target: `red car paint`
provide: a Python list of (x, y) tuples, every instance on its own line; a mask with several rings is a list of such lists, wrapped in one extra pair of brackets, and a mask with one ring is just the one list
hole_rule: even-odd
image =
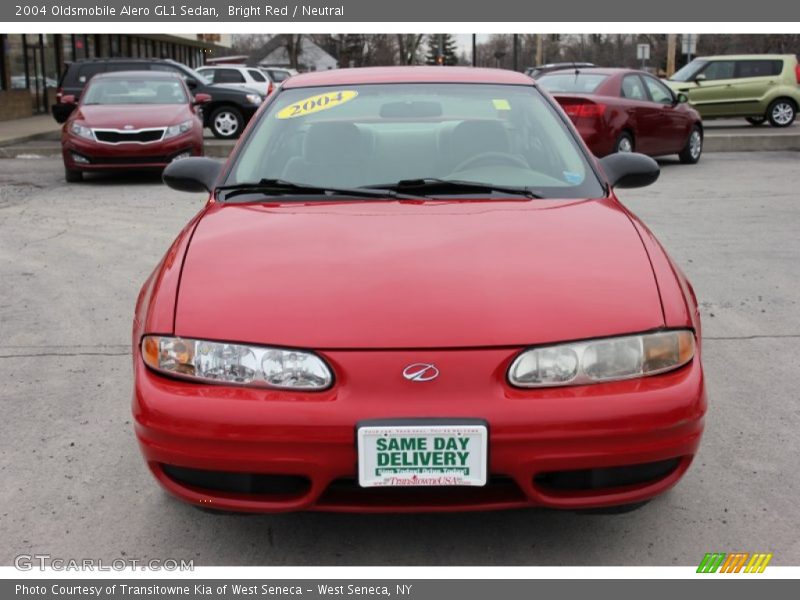
[[(635, 151), (654, 156), (679, 153), (686, 145), (692, 129), (695, 125), (702, 127), (701, 116), (687, 102), (661, 103), (653, 101), (644, 85), (642, 89), (646, 96), (641, 99), (622, 97), (622, 85), (624, 77), (642, 77), (654, 79), (651, 75), (636, 70), (595, 68), (581, 72), (590, 75), (607, 75), (602, 83), (590, 94), (553, 92), (552, 94), (574, 123), (590, 150), (599, 158), (615, 151), (615, 144), (623, 132), (630, 134), (633, 139)], [(564, 74), (571, 71), (559, 71), (548, 75)], [(540, 82), (546, 87), (547, 75)]]
[[(87, 89), (96, 82), (128, 77), (159, 78), (181, 81), (188, 101), (180, 104), (104, 105), (85, 105), (86, 92), (82, 96), (80, 102), (62, 128), (62, 154), (65, 167), (70, 170), (85, 171), (154, 168), (162, 168), (178, 155), (203, 156), (203, 126), (198, 111), (191, 101), (192, 95), (179, 77), (170, 74), (146, 71), (148, 72), (116, 72), (98, 75), (88, 84)], [(107, 143), (81, 137), (71, 131), (74, 122), (92, 129), (131, 131), (165, 128), (190, 120), (194, 123), (189, 131), (168, 139), (144, 143), (136, 142)], [(88, 163), (74, 161), (75, 152), (88, 159)]]
[[(133, 326), (133, 413), (139, 446), (152, 473), (168, 492), (199, 506), (251, 512), (309, 510), (360, 512), (448, 511), (542, 506), (573, 509), (613, 506), (643, 501), (672, 488), (689, 466), (701, 440), (706, 401), (701, 359), (699, 310), (690, 285), (646, 227), (610, 193), (605, 199), (565, 201), (504, 199), (415, 201), (218, 203), (213, 197), (177, 238), (139, 293)], [(364, 419), (479, 418), (489, 422), (489, 474), (509, 480), (511, 485), (471, 488), (363, 490), (340, 484), (356, 476), (355, 425)], [(520, 351), (532, 345), (664, 329), (689, 328), (697, 331), (697, 353), (689, 365), (662, 375), (600, 384), (546, 389), (518, 389), (507, 383), (507, 368)], [(140, 352), (142, 336), (153, 333), (305, 348), (317, 352), (334, 371), (334, 386), (322, 392), (283, 391), (184, 382), (159, 375), (146, 367)], [(452, 81), (532, 83), (508, 71), (386, 68), (315, 73), (290, 79), (285, 87), (367, 82)], [(299, 495), (267, 495), (214, 491), (182, 483), (165, 473), (164, 465), (228, 472), (300, 475), (311, 485)], [(678, 461), (670, 474), (645, 483), (590, 490), (552, 490), (537, 483), (536, 475), (555, 471), (636, 465), (668, 459)], [(435, 363), (443, 375), (423, 385), (402, 378), (403, 367), (416, 362)]]

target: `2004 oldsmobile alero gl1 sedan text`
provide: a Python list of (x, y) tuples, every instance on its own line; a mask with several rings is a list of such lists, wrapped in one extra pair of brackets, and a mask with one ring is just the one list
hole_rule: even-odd
[(190, 503), (220, 510), (439, 511), (525, 507), (620, 510), (636, 506), (673, 486), (686, 471), (699, 446), (706, 403), (700, 356), (700, 322), (692, 287), (645, 226), (618, 202), (612, 188), (648, 185), (659, 176), (654, 160), (632, 152), (594, 159), (559, 106), (526, 75), (500, 70), (413, 67), (329, 71), (292, 77), (259, 111), (226, 165), (199, 157), (171, 163), (163, 177), (172, 188), (211, 194), (207, 204), (179, 235), (140, 292), (133, 325), (135, 430), (146, 462), (162, 487)]

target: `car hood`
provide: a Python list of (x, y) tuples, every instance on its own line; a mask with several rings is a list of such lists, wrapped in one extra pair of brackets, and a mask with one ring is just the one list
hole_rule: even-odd
[(185, 258), (176, 307), (175, 334), (181, 336), (321, 349), (370, 348), (422, 348), (516, 346), (644, 331), (664, 325), (661, 304), (649, 258), (627, 214), (611, 200), (591, 201), (346, 202), (212, 205), (197, 226)]
[(88, 126), (96, 128), (106, 128), (123, 129), (127, 126), (136, 129), (174, 125), (194, 116), (187, 104), (149, 104), (147, 105), (81, 105), (76, 112), (74, 119), (84, 121)]

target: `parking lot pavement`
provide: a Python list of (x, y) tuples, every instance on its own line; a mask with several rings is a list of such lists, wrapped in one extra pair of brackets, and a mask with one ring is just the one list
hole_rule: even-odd
[(800, 400), (795, 381), (800, 377), (800, 314), (797, 266), (800, 262), (798, 153), (709, 154), (695, 167), (664, 161), (661, 180), (648, 189), (623, 191), (622, 200), (643, 218), (691, 278), (703, 308), (705, 342), (703, 348), (710, 404), (706, 433), (699, 456), (685, 478), (673, 491), (630, 515), (602, 516), (532, 510), (501, 513), (399, 516), (312, 514), (216, 517), (180, 503), (160, 492), (139, 456), (130, 421), (130, 323), (137, 290), (183, 224), (202, 206), (203, 197), (174, 192), (160, 185), (156, 177), (94, 178), (85, 184), (65, 185), (58, 160), (0, 160), (0, 404), (4, 409), (0, 447), (0, 564), (11, 564), (16, 554), (46, 553), (60, 558), (194, 558), (196, 565), (473, 564), (524, 565), (578, 564), (691, 565), (709, 551), (773, 552), (775, 566), (800, 563), (797, 456), (800, 452)]

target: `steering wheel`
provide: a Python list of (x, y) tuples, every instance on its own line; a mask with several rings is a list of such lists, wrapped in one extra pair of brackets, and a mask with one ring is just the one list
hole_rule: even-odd
[(519, 157), (506, 153), (505, 152), (485, 152), (468, 158), (460, 163), (453, 171), (454, 173), (466, 170), (480, 166), (507, 165), (519, 167), (529, 170), (530, 166)]

